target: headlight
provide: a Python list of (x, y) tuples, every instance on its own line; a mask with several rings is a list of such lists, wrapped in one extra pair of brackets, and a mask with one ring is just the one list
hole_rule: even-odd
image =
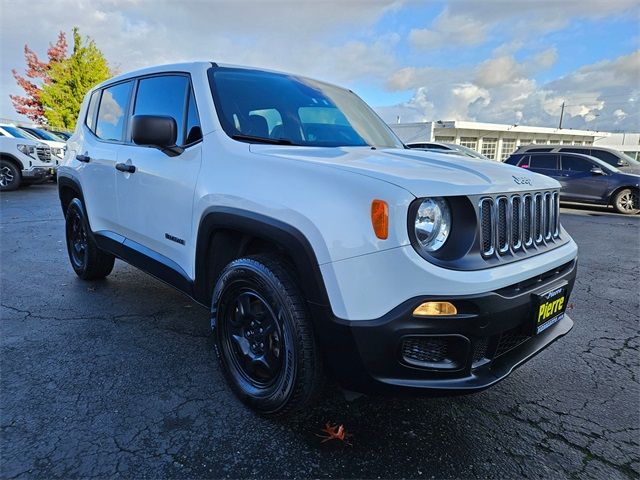
[(447, 201), (441, 197), (425, 198), (417, 209), (416, 213), (414, 229), (416, 239), (419, 246), (426, 252), (434, 252), (441, 248), (445, 243), (449, 235), (451, 228), (451, 213)]
[(17, 148), (17, 149), (24, 154), (33, 158), (36, 158), (34, 157), (35, 151), (35, 147), (31, 145), (19, 144), (18, 143)]

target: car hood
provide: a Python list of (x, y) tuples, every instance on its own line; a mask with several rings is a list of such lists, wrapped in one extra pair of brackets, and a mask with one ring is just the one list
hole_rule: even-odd
[(342, 170), (368, 176), (400, 186), (418, 197), (444, 195), (467, 195), (497, 193), (559, 188), (560, 184), (551, 178), (499, 162), (407, 149), (372, 149), (368, 147), (344, 147), (334, 148), (312, 147), (295, 147), (252, 144), (249, 149), (254, 153), (295, 160), (318, 163)]

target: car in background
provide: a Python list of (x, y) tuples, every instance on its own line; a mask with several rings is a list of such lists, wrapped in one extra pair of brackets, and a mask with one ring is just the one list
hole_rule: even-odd
[(587, 155), (597, 158), (613, 167), (627, 173), (640, 174), (640, 162), (626, 154), (617, 150), (611, 148), (589, 145), (581, 146), (577, 145), (569, 146), (546, 146), (533, 144), (519, 147), (514, 153), (519, 154), (527, 152), (530, 153), (542, 153), (546, 152), (563, 153), (573, 153)]
[(536, 152), (530, 149), (524, 153), (514, 153), (505, 162), (531, 171), (549, 176), (559, 181), (562, 187), (560, 194), (560, 200), (603, 205), (611, 205), (621, 214), (636, 214), (640, 212), (639, 194), (640, 190), (640, 175), (625, 172), (595, 157), (577, 153)]
[(66, 151), (66, 140), (56, 135), (41, 128), (18, 126), (18, 129), (49, 145), (54, 156), (57, 157), (56, 161), (58, 162), (63, 159)]
[(59, 137), (65, 141), (66, 141), (71, 137), (72, 133), (64, 131), (48, 129), (47, 131), (48, 131)]
[(15, 137), (5, 134), (4, 128), (0, 128), (0, 191), (9, 191), (17, 189), (22, 185), (44, 182), (54, 177), (57, 168), (52, 160), (51, 150), (49, 146), (41, 142), (29, 138)]
[(473, 149), (461, 145), (448, 143), (434, 142), (413, 142), (405, 144), (409, 149), (417, 149), (425, 151), (432, 151), (442, 153), (456, 153), (456, 154), (483, 160), (492, 160)]

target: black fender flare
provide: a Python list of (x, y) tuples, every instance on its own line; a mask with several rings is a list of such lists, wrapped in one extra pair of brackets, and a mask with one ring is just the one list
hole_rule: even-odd
[(293, 226), (279, 220), (251, 211), (230, 207), (210, 207), (203, 212), (199, 225), (196, 246), (195, 273), (195, 295), (197, 300), (206, 305), (210, 302), (206, 289), (207, 281), (207, 268), (206, 261), (210, 240), (216, 230), (231, 230), (273, 243), (283, 248), (292, 261), (299, 276), (300, 287), (307, 302), (315, 305), (324, 307), (329, 306), (329, 300), (315, 252), (305, 235)]
[(64, 214), (66, 215), (65, 199), (63, 193), (66, 189), (70, 189), (74, 191), (77, 197), (82, 203), (86, 212), (86, 207), (82, 188), (79, 182), (75, 179), (70, 177), (64, 176), (58, 176), (57, 179), (58, 192), (61, 205)]

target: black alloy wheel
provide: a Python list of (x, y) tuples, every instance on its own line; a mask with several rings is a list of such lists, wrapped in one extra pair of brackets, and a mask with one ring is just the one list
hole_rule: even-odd
[(233, 260), (222, 272), (215, 286), (212, 298), (212, 322), (219, 361), (226, 379), (234, 393), (246, 404), (262, 415), (282, 415), (299, 410), (311, 402), (321, 387), (323, 374), (321, 358), (304, 298), (299, 291), (289, 265), (276, 257), (256, 256)]

